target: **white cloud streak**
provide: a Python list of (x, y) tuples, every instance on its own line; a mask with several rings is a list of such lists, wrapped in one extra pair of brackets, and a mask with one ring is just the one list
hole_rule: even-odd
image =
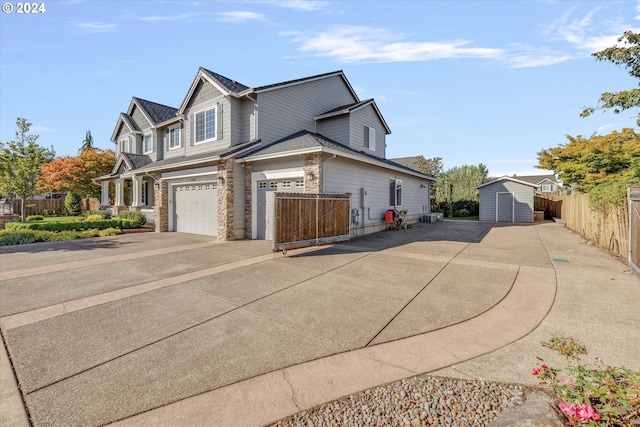
[(291, 38), (294, 42), (299, 43), (299, 51), (321, 57), (327, 57), (343, 63), (394, 62), (424, 61), (449, 58), (500, 58), (503, 53), (501, 49), (474, 47), (470, 47), (471, 41), (458, 40), (439, 42), (428, 41), (420, 42), (405, 41), (400, 37), (385, 29), (353, 26), (333, 27), (327, 31), (311, 35), (289, 32), (280, 34)]
[(252, 12), (246, 11), (230, 11), (228, 12), (221, 12), (217, 14), (220, 20), (226, 22), (240, 22), (238, 23), (253, 21), (264, 21), (265, 19), (264, 15)]
[(90, 22), (88, 23), (78, 23), (74, 25), (75, 28), (83, 32), (92, 33), (102, 33), (113, 32), (118, 28), (118, 24), (108, 23)]
[(158, 16), (152, 16), (140, 17), (136, 19), (140, 21), (158, 22), (175, 21), (179, 21), (191, 18), (197, 16), (194, 14), (182, 14), (178, 15)]

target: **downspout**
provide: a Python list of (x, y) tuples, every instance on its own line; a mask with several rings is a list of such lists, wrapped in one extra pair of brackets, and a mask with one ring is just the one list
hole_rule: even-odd
[(254, 123), (253, 128), (254, 126), (254, 138), (255, 140), (259, 139), (258, 136), (257, 132), (258, 124), (258, 105), (257, 98), (252, 98), (248, 92), (245, 96), (254, 102), (254, 113), (255, 111)]

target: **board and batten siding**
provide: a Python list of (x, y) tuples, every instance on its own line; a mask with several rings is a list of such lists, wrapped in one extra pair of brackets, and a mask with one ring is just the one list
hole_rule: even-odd
[[(384, 158), (385, 156), (385, 129), (376, 112), (371, 104), (352, 113), (350, 123), (350, 145), (353, 149)], [(364, 143), (365, 139), (365, 127), (371, 127), (375, 129), (375, 145), (365, 149)]]
[[(416, 219), (430, 209), (429, 193), (430, 181), (407, 175), (380, 167), (357, 162), (346, 159), (337, 158), (325, 161), (323, 169), (323, 192), (328, 194), (335, 193), (339, 194), (352, 193), (352, 208), (360, 209), (360, 219), (364, 218), (364, 223), (359, 226), (379, 224), (384, 221), (384, 214), (390, 208), (389, 197), (390, 179), (397, 179), (402, 180), (402, 205), (397, 207), (402, 210), (408, 210), (408, 219)], [(367, 202), (365, 207), (362, 199), (362, 188), (368, 189)], [(361, 212), (364, 207), (364, 216)]]
[(356, 101), (343, 79), (337, 75), (334, 76), (269, 90), (258, 94), (258, 138), (266, 144), (273, 142), (302, 130), (316, 132), (316, 122), (313, 118), (335, 108), (353, 103)]
[(513, 193), (514, 199), (514, 222), (533, 222), (534, 218), (534, 191), (533, 187), (515, 182), (506, 180), (502, 180), (486, 186), (479, 188), (479, 221), (485, 221), (496, 222), (497, 216), (496, 208), (497, 206), (497, 193)]

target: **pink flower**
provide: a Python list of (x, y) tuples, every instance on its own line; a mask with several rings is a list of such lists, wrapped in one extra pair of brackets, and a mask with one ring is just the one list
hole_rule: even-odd
[(541, 364), (541, 368), (545, 371), (548, 370), (548, 366), (544, 364), (542, 366)]
[(566, 385), (570, 387), (571, 388), (575, 388), (576, 386), (575, 384), (571, 383), (570, 383), (566, 380), (562, 379), (560, 382), (564, 385)]
[(558, 407), (570, 417), (574, 417), (576, 414), (576, 408), (573, 404), (569, 404), (564, 402), (559, 402)]
[(586, 421), (590, 419), (599, 420), (601, 416), (588, 404), (584, 404), (576, 408), (576, 414), (580, 421), (582, 422)]
[(536, 376), (540, 374), (540, 373), (539, 369), (535, 368), (533, 368), (532, 371), (532, 375)]

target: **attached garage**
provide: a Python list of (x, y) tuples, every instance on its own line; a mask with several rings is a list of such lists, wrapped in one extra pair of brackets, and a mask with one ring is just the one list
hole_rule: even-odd
[(523, 181), (510, 177), (505, 176), (474, 187), (479, 190), (479, 217), (480, 221), (500, 222), (534, 222), (534, 195), (537, 185)]
[(174, 227), (173, 231), (206, 235), (217, 236), (218, 220), (217, 205), (218, 207), (217, 183), (206, 183), (173, 185), (174, 222), (173, 223)]

